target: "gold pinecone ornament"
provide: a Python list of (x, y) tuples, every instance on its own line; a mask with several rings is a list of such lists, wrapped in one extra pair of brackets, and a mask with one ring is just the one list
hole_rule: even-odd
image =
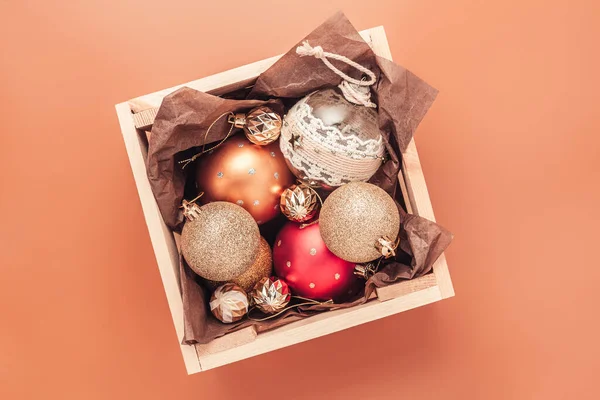
[(318, 195), (313, 189), (306, 185), (301, 184), (299, 185), (293, 185), (286, 189), (281, 195), (280, 206), (282, 213), (290, 220), (296, 222), (306, 222), (314, 217), (318, 210), (319, 204)]

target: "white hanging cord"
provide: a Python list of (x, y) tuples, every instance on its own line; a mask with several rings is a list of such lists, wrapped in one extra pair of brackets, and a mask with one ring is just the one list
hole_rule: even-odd
[[(338, 86), (347, 100), (355, 104), (360, 104), (367, 107), (375, 108), (376, 106), (370, 99), (370, 91), (368, 87), (372, 85), (376, 82), (376, 76), (371, 70), (343, 56), (333, 53), (325, 52), (321, 46), (311, 47), (308, 41), (304, 41), (302, 46), (296, 47), (296, 53), (301, 56), (312, 56), (320, 60), (331, 70), (343, 79), (342, 83)], [(368, 80), (364, 79), (358, 80), (347, 75), (334, 66), (328, 59), (331, 58), (343, 62), (353, 67), (362, 72), (370, 78)]]
[(350, 102), (354, 104), (357, 104), (372, 108), (376, 108), (376, 104), (371, 101), (371, 94), (369, 88), (364, 86), (360, 86), (350, 82), (343, 80), (338, 86), (342, 93), (345, 98)]

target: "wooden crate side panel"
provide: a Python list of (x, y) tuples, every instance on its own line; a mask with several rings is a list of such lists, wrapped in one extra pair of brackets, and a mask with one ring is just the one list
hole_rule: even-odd
[(420, 291), (437, 285), (437, 280), (434, 274), (429, 274), (410, 280), (403, 281), (377, 289), (377, 297), (379, 301), (386, 301), (412, 293)]
[[(435, 217), (426, 184), (414, 139), (412, 139), (409, 144), (405, 153), (403, 153), (403, 163), (404, 181), (406, 185), (406, 190), (410, 200), (411, 211), (415, 214), (421, 216), (435, 222)], [(443, 253), (434, 264), (433, 269), (443, 298), (454, 297), (454, 291), (445, 256)], [(381, 26), (371, 30), (372, 46), (376, 54), (393, 61), (393, 59), (384, 28)]]
[(188, 374), (201, 371), (196, 352), (193, 346), (181, 345), (184, 332), (182, 299), (179, 285), (178, 270), (179, 257), (171, 231), (164, 223), (153, 195), (147, 178), (145, 162), (140, 139), (134, 126), (133, 117), (127, 102), (116, 105), (117, 113), (130, 162), (150, 236), (161, 277), (165, 290), (169, 307), (175, 327), (180, 347)]
[[(435, 222), (435, 217), (424, 177), (416, 146), (413, 139), (409, 144), (405, 153), (403, 153), (403, 168), (406, 180), (407, 191), (411, 205), (415, 214), (421, 216)], [(433, 271), (436, 277), (443, 299), (454, 296), (454, 291), (446, 260), (445, 254), (442, 254), (436, 261), (433, 266)]]
[(379, 319), (441, 300), (441, 294), (437, 285), (426, 289), (384, 302), (372, 301), (363, 305), (347, 309), (332, 311), (301, 320), (279, 328), (259, 334), (254, 341), (216, 353), (200, 356), (200, 362), (203, 370), (214, 368), (282, 348), (336, 332), (358, 325)]

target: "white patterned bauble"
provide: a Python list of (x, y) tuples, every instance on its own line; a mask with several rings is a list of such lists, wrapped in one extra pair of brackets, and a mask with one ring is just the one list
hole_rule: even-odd
[(374, 175), (382, 163), (385, 151), (385, 145), (378, 123), (378, 115), (375, 109), (350, 103), (335, 87), (313, 92), (297, 102), (285, 116), (280, 139), (280, 148), (291, 171), (300, 179), (310, 184), (325, 187), (337, 187), (348, 182), (366, 181)]

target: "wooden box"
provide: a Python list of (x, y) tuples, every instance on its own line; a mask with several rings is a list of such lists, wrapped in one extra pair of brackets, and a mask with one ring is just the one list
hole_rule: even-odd
[[(186, 86), (218, 95), (251, 85), (259, 75), (277, 61), (280, 55), (175, 87), (163, 90), (115, 105), (141, 202), (184, 361), (188, 374), (203, 371), (325, 335), (453, 296), (454, 292), (444, 254), (433, 265), (433, 273), (408, 281), (404, 281), (378, 290), (367, 303), (351, 308), (327, 312), (295, 322), (274, 330), (257, 333), (254, 328), (246, 328), (217, 339), (206, 345), (181, 345), (184, 330), (182, 298), (179, 283), (178, 249), (177, 245), (178, 237), (165, 225), (150, 187), (146, 172), (147, 140), (146, 131), (150, 129), (158, 107), (165, 96), (182, 86)], [(414, 140), (402, 156), (402, 168), (399, 179), (408, 212), (419, 215), (434, 221), (434, 215)], [(383, 26), (360, 32), (362, 36), (379, 56), (392, 59)]]

